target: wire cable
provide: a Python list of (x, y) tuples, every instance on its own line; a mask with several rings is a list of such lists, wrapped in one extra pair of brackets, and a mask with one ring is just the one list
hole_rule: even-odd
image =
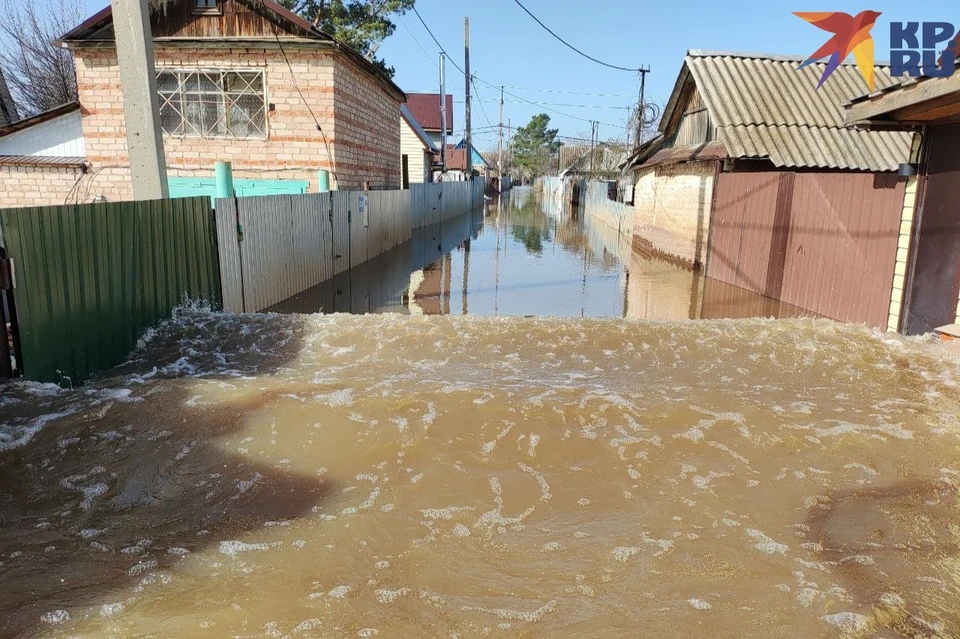
[[(311, 106), (304, 96), (297, 80), (297, 75), (294, 71), (284, 49), (280, 38), (278, 34), (276, 25), (272, 25), (272, 30), (283, 59), (287, 66), (294, 86), (302, 102), (303, 102), (314, 121), (317, 129), (320, 133), (322, 137), (330, 167), (330, 172), (334, 179), (334, 185), (339, 188), (339, 179), (335, 169), (335, 165), (327, 136), (319, 120), (315, 114)], [(266, 10), (266, 7), (261, 0), (261, 4)]]
[[(413, 33), (398, 16), (398, 20), (416, 44), (424, 54), (439, 72), (440, 67), (436, 60), (428, 53)], [(462, 90), (463, 86), (451, 81), (450, 82), (454, 87)], [(419, 93), (429, 93), (432, 91), (422, 91)]]
[(461, 74), (466, 75), (465, 71), (455, 62), (440, 43), (420, 14), (415, 5), (411, 7), (424, 27), (435, 43), (439, 48), (441, 52), (443, 52), (449, 61)]
[(518, 6), (540, 25), (544, 29), (563, 44), (580, 55), (596, 63), (609, 68), (617, 70), (635, 73), (641, 71), (641, 69), (635, 68), (627, 68), (607, 63), (597, 59), (585, 53), (568, 42), (558, 35), (548, 27), (522, 4), (519, 0), (514, 0)]
[[(492, 128), (495, 128), (488, 116), (483, 105), (483, 101), (478, 98), (477, 101), (480, 107), (482, 113), (488, 125)], [(475, 80), (471, 76), (471, 82), (473, 87), (477, 94), (479, 94), (479, 89), (477, 88)]]
[[(543, 109), (568, 118), (578, 120), (585, 122), (593, 122), (593, 120), (569, 114), (552, 108), (509, 92), (504, 91), (504, 94), (526, 103), (543, 108)], [(456, 64), (437, 39), (415, 6), (412, 7), (414, 12), (435, 43), (448, 59), (460, 72), (465, 74), (463, 70)], [(489, 86), (495, 89), (502, 89), (502, 87), (489, 82), (474, 74), (473, 79)], [(625, 126), (615, 125), (603, 122), (597, 122), (601, 125), (616, 129), (625, 129)]]

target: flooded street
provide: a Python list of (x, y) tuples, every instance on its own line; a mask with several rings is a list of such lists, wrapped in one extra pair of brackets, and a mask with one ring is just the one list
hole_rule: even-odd
[(189, 311), (150, 338), (127, 365), (76, 391), (22, 383), (3, 388), (0, 451), (0, 635), (19, 637), (352, 637), (390, 636), (591, 637), (647, 636), (826, 637), (952, 637), (960, 633), (960, 537), (957, 367), (939, 347), (822, 320), (659, 322), (506, 318), (315, 315), (232, 316)]
[(812, 313), (721, 282), (708, 279), (697, 273), (632, 250), (630, 240), (579, 209), (540, 197), (538, 190), (519, 186), (501, 199), (488, 202), (484, 208), (436, 225), (414, 230), (412, 240), (336, 278), (269, 309), (280, 313), (395, 313), (425, 315), (536, 316), (674, 320), (756, 317), (804, 317)]

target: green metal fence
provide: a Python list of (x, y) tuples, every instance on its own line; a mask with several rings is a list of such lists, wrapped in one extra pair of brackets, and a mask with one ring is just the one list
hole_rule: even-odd
[(25, 379), (76, 385), (97, 372), (121, 363), (133, 349), (144, 330), (171, 316), (172, 309), (187, 299), (208, 301), (217, 309), (222, 305), (214, 216), (207, 196), (173, 200), (109, 203), (0, 210), (0, 222), (6, 247), (15, 269), (15, 295), (23, 359), (22, 368)]

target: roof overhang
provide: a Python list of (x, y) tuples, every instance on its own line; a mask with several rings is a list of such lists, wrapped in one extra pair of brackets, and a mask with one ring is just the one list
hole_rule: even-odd
[(12, 134), (80, 110), (80, 106), (79, 102), (74, 101), (17, 121), (4, 127), (0, 128), (0, 138)]
[(656, 166), (666, 166), (691, 162), (706, 162), (723, 160), (729, 157), (724, 144), (720, 141), (713, 141), (702, 144), (663, 148), (657, 151), (644, 161), (634, 166), (635, 171)]
[(960, 70), (947, 78), (934, 78), (926, 77), (910, 80), (882, 91), (859, 97), (846, 104), (845, 123), (849, 126), (872, 127), (893, 126), (908, 127), (917, 125), (953, 122), (960, 120)]
[(52, 156), (20, 156), (0, 155), (0, 166), (23, 166), (41, 168), (70, 168), (83, 170), (85, 171), (87, 167), (86, 159), (82, 157)]

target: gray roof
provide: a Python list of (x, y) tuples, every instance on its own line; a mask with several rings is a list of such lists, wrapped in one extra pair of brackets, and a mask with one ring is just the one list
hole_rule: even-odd
[[(826, 63), (815, 63), (799, 71), (800, 57), (690, 50), (685, 60), (685, 66), (693, 77), (714, 124), (731, 157), (752, 158), (769, 158), (777, 167), (810, 167), (880, 171), (892, 171), (909, 159), (912, 140), (912, 133), (889, 131), (855, 131), (844, 127), (843, 104), (869, 90), (856, 65), (842, 64), (818, 91), (816, 87)], [(899, 83), (889, 75), (889, 67), (881, 64), (875, 67), (876, 86), (880, 89)], [(667, 109), (675, 108), (682, 82), (678, 83)], [(664, 126), (669, 119), (665, 113)]]

